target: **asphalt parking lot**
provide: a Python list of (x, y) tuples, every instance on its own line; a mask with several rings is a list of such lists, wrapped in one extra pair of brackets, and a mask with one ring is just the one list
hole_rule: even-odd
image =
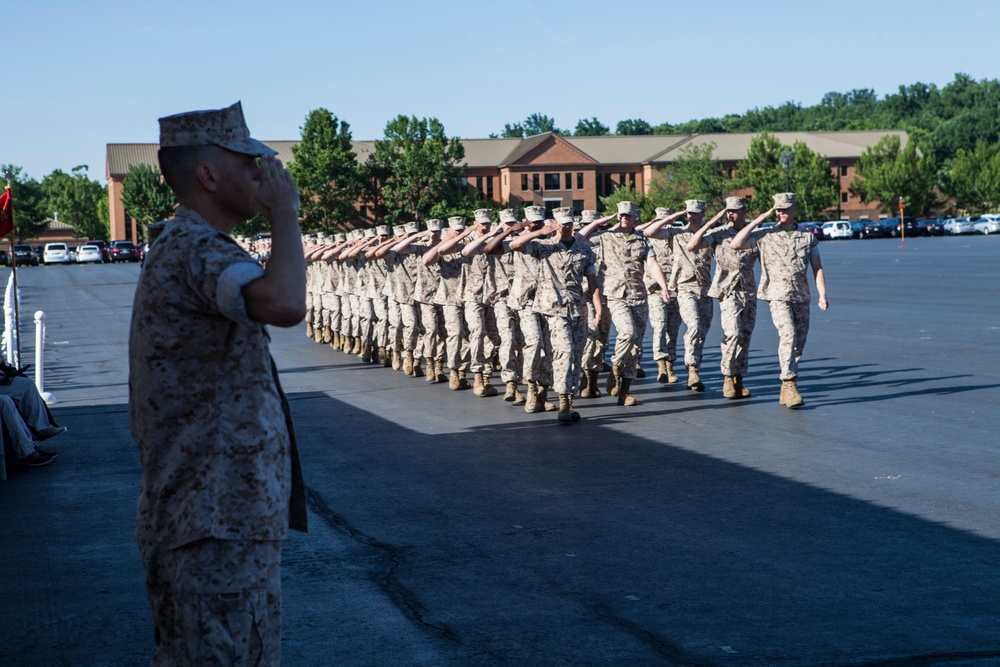
[[(293, 408), (309, 493), (311, 531), (290, 536), (284, 551), (284, 662), (289, 665), (990, 665), (1000, 664), (1000, 559), (1000, 440), (995, 433), (1000, 404), (1000, 237), (926, 238), (826, 242), (821, 245), (831, 306), (825, 313), (815, 308), (799, 381), (807, 406), (795, 412), (778, 406), (777, 339), (765, 303), (759, 311), (746, 384), (755, 394), (748, 402), (721, 398), (718, 313), (706, 345), (703, 395), (647, 379), (634, 386), (638, 408), (620, 409), (611, 398), (577, 402), (584, 421), (559, 425), (552, 414), (530, 415), (495, 398), (482, 398), (369, 365), (306, 339), (302, 328), (272, 331), (274, 354)], [(48, 467), (12, 472), (0, 488), (0, 554), (9, 571), (0, 590), (0, 665), (135, 665), (148, 663), (153, 649), (142, 571), (132, 533), (140, 468), (127, 425), (127, 326), (138, 265), (31, 267), (20, 272), (25, 362), (32, 353), (31, 313), (47, 312), (45, 387), (59, 399), (52, 411), (71, 431), (51, 442), (61, 455)]]

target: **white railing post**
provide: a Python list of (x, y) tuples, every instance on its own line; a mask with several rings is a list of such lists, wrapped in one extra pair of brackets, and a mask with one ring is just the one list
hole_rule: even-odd
[(35, 342), (35, 381), (36, 387), (40, 395), (47, 404), (59, 403), (53, 394), (44, 391), (44, 360), (45, 312), (40, 310), (35, 312), (34, 319), (36, 331)]

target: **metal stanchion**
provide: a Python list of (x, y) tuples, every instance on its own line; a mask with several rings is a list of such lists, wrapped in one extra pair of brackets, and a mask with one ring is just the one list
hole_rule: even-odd
[(44, 370), (43, 363), (44, 359), (45, 317), (45, 312), (40, 310), (35, 312), (34, 319), (36, 329), (35, 346), (35, 381), (36, 387), (40, 395), (47, 404), (59, 403), (54, 395), (44, 391)]

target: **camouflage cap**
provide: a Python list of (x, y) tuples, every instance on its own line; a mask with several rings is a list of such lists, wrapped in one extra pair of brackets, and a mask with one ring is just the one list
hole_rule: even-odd
[(323, 241), (322, 245), (327, 246), (331, 246), (335, 244), (335, 240), (334, 237), (330, 236), (331, 237), (326, 237)]
[(450, 229), (457, 230), (464, 230), (466, 226), (466, 221), (465, 217), (461, 216), (454, 216), (448, 218), (448, 225)]
[(327, 236), (327, 234), (321, 231), (322, 232), (317, 232), (316, 237), (316, 238), (321, 239), (325, 239)]
[(344, 233), (336, 233), (334, 236), (334, 240), (339, 243), (347, 242), (346, 241), (348, 236)]
[(351, 231), (350, 236), (351, 240), (358, 240), (364, 237), (364, 231), (360, 229), (356, 229)]
[(389, 229), (388, 225), (379, 225), (375, 228), (377, 236), (389, 236)]
[(670, 209), (666, 207), (656, 207), (655, 210), (655, 217), (659, 219), (660, 218), (664, 218), (670, 215)]
[(488, 224), (492, 223), (492, 210), (488, 209), (479, 209), (474, 212), (475, 222), (478, 224)]
[(703, 200), (694, 199), (690, 200), (685, 200), (685, 209), (687, 213), (704, 213), (706, 206), (706, 202)]
[(403, 236), (406, 232), (405, 225), (401, 224), (393, 227), (392, 233), (394, 237), (398, 237)]
[(581, 214), (581, 223), (588, 224), (595, 221), (600, 217), (598, 211), (594, 210), (583, 210)]
[(743, 197), (732, 196), (726, 198), (726, 210), (733, 210), (744, 209), (746, 206), (746, 199)]
[(242, 109), (240, 101), (225, 109), (187, 112), (159, 118), (160, 136), (160, 148), (215, 145), (237, 153), (259, 156), (275, 156), (277, 152), (256, 139), (251, 138)]
[(376, 230), (373, 228), (368, 228), (363, 231), (363, 237), (366, 238), (374, 238), (376, 235)]
[(441, 231), (444, 223), (441, 219), (428, 219), (425, 223), (427, 230), (436, 232)]
[(405, 233), (415, 233), (419, 231), (419, 227), (420, 223), (417, 221), (411, 221), (406, 223), (405, 228)]
[(617, 205), (617, 213), (620, 215), (637, 215), (639, 211), (637, 206), (633, 202), (629, 201), (620, 201)]
[(524, 209), (526, 219), (530, 222), (541, 222), (545, 220), (545, 208), (541, 206), (526, 206)]
[(568, 207), (561, 207), (553, 210), (553, 215), (556, 221), (560, 224), (570, 224), (574, 222), (572, 214), (572, 208)]
[(502, 224), (508, 224), (517, 222), (517, 218), (516, 209), (509, 208), (499, 211), (499, 222)]
[(796, 205), (796, 197), (795, 193), (781, 193), (779, 194), (773, 195), (775, 209), (786, 209)]

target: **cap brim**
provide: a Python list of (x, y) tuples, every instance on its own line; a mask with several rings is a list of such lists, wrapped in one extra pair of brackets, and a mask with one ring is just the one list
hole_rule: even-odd
[(237, 153), (262, 157), (276, 156), (278, 153), (263, 143), (253, 138), (246, 139), (232, 142), (221, 143), (217, 144), (221, 147)]

